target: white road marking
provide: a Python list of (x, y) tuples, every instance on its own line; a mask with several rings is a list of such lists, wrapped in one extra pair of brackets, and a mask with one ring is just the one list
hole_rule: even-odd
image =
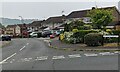
[(29, 45), (29, 43), (25, 44), (28, 45)]
[(62, 55), (60, 56), (53, 56), (52, 60), (53, 59), (62, 59), (66, 58)]
[(18, 51), (22, 51), (26, 46), (24, 46)]
[(98, 56), (98, 54), (95, 54), (90, 53), (86, 54), (83, 55), (93, 57), (95, 56)]
[(1, 64), (5, 64), (9, 62), (4, 62)]
[[(23, 62), (24, 62), (32, 60), (32, 58), (25, 58), (20, 60), (22, 61)], [(19, 60), (19, 62), (20, 62), (20, 61)]]
[(102, 55), (114, 55), (114, 53), (106, 52), (103, 52), (98, 54)]
[(2, 61), (0, 63), (1, 64), (5, 62), (12, 57), (16, 55), (16, 53), (13, 54)]
[(40, 56), (42, 57), (38, 57), (34, 60), (47, 60), (48, 58), (48, 56)]
[(70, 59), (71, 58), (81, 57), (80, 54), (74, 54), (72, 55), (68, 55)]

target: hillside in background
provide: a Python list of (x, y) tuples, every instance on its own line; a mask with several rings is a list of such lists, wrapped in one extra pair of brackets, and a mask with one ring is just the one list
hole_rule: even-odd
[[(7, 25), (20, 24), (22, 23), (20, 19), (16, 19), (4, 18), (0, 18), (0, 23), (3, 23), (1, 24), (6, 26)], [(24, 23), (28, 24), (33, 22), (34, 21), (38, 20), (36, 19), (24, 19)]]

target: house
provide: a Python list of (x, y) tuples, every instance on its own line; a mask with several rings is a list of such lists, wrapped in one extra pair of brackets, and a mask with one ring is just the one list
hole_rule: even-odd
[(14, 25), (8, 25), (6, 28), (5, 34), (11, 35), (16, 37), (17, 36), (26, 36), (27, 32), (27, 28), (26, 24), (16, 24)]
[[(82, 22), (88, 23), (92, 23), (90, 21), (90, 17), (87, 16), (88, 11), (92, 10), (90, 9), (86, 10), (75, 11), (71, 12), (66, 18), (69, 22), (69, 20), (82, 19), (84, 21)], [(111, 7), (99, 8), (97, 9), (103, 9), (107, 10), (112, 9), (113, 11), (113, 13), (112, 14), (114, 18), (113, 22), (112, 22), (109, 24), (108, 24), (107, 28), (115, 28), (115, 26), (120, 20), (120, 13), (118, 9), (114, 6), (115, 7)], [(94, 9), (95, 9), (95, 7), (91, 8)]]
[(48, 26), (54, 28), (62, 24), (63, 24), (64, 20), (66, 17), (65, 15), (62, 16), (50, 17), (42, 23), (46, 26)]
[(27, 25), (27, 29), (32, 32), (33, 31), (39, 31), (42, 26), (43, 26), (42, 23), (44, 20), (42, 21), (35, 21)]
[(10, 35), (15, 36), (15, 26), (17, 25), (9, 25), (6, 27), (5, 34), (6, 34)]

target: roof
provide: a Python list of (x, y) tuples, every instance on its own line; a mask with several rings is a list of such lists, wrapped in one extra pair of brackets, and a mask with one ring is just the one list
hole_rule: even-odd
[(6, 29), (7, 28), (15, 28), (16, 26), (23, 27), (24, 25), (24, 27), (28, 25), (24, 24), (16, 24), (14, 25), (7, 25)]
[[(86, 10), (75, 11), (71, 12), (67, 17), (68, 18), (79, 18), (86, 17), (88, 11), (92, 10), (90, 9)], [(114, 7), (116, 11), (120, 14), (120, 13), (116, 7), (114, 6), (112, 7), (99, 8), (97, 9), (114, 9)]]
[(17, 26), (15, 25), (7, 25), (6, 29), (7, 28), (13, 28)]
[(66, 18), (66, 16), (58, 16), (54, 17), (51, 17), (47, 19), (44, 23), (62, 23), (64, 18)]
[(46, 27), (42, 27), (39, 29), (43, 29), (47, 28), (47, 26)]
[(23, 27), (27, 26), (27, 24), (16, 24), (16, 26), (19, 25), (17, 26), (22, 27), (25, 26)]
[(74, 11), (70, 13), (67, 17), (68, 18), (78, 18), (85, 17), (87, 15), (87, 11), (89, 10), (83, 10), (79, 11)]
[(31, 23), (27, 25), (29, 26), (41, 26), (41, 23), (44, 21), (34, 21)]

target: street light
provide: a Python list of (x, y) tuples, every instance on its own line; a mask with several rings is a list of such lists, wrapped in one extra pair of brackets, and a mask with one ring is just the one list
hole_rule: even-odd
[(22, 24), (24, 24), (24, 21), (22, 16), (19, 16), (21, 19)]
[(22, 16), (19, 16), (21, 19), (22, 26), (21, 30), (22, 34), (22, 39), (23, 37), (23, 27), (24, 21)]

